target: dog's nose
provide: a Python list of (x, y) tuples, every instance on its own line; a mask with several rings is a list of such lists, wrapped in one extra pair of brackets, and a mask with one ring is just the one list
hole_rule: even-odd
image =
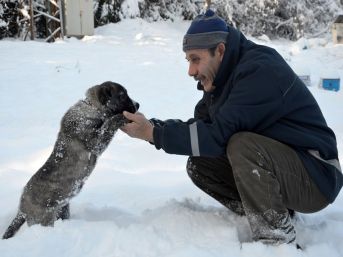
[(140, 106), (139, 103), (138, 103), (134, 101), (133, 102), (133, 103), (135, 107), (136, 111), (138, 110)]

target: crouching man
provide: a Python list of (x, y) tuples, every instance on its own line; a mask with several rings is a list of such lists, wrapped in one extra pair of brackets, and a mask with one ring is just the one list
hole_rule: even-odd
[(208, 10), (205, 14), (196, 16), (183, 39), (183, 50), (189, 63), (188, 74), (198, 81), (197, 88), (203, 91), (203, 97), (196, 106), (194, 118), (184, 122), (177, 120), (162, 121), (155, 119), (147, 120), (142, 113), (131, 114), (125, 111), (124, 115), (133, 122), (124, 126), (122, 130), (132, 137), (143, 139), (153, 143), (156, 148), (171, 154), (188, 155), (187, 171), (194, 184), (237, 214), (247, 216), (254, 240), (269, 244), (295, 243), (296, 233), (290, 215), (293, 211), (311, 213), (319, 211), (335, 200), (342, 186), (343, 180), (334, 133), (328, 126), (316, 101), (307, 88), (285, 61), (274, 49), (256, 44), (246, 39), (243, 34), (227, 24), (212, 11)]

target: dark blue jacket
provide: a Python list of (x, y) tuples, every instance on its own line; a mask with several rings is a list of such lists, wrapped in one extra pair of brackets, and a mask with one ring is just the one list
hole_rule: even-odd
[(217, 87), (210, 93), (204, 92), (204, 95), (195, 108), (195, 118), (185, 122), (178, 120), (171, 120), (161, 121), (153, 119), (155, 125), (153, 133), (154, 143), (157, 149), (161, 148), (168, 153), (193, 156), (206, 156), (211, 157), (225, 155), (227, 143), (232, 135), (241, 131), (250, 131), (271, 138), (288, 145), (294, 149), (302, 160), (310, 175), (329, 202), (333, 202), (342, 187), (343, 179), (339, 162), (335, 135), (328, 126), (316, 101), (308, 89), (284, 60), (274, 49), (256, 44), (248, 40), (239, 32), (230, 26), (229, 33), (223, 60), (213, 84)]

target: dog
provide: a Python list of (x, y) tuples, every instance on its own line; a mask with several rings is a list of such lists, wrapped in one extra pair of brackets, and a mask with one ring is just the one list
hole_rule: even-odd
[(70, 199), (78, 194), (89, 176), (95, 167), (98, 158), (107, 147), (118, 128), (129, 122), (122, 114), (123, 111), (136, 112), (140, 105), (134, 101), (129, 97), (125, 88), (119, 84), (109, 81), (92, 87), (87, 90), (85, 99), (79, 101), (66, 112), (61, 121), (60, 130), (52, 152), (50, 156), (43, 166), (33, 175), (24, 188), (20, 201), (19, 208), (16, 216), (11, 223), (4, 234), (2, 239), (7, 239), (14, 236), (19, 229), (26, 221), (29, 226), (36, 224), (44, 226), (53, 226), (56, 219), (68, 219), (70, 215), (69, 208), (69, 203)]

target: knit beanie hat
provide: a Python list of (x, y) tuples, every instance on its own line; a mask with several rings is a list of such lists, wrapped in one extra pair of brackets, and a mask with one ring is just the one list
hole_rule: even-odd
[(225, 43), (228, 34), (229, 34), (227, 25), (225, 21), (217, 15), (210, 8), (204, 13), (206, 14), (201, 14), (196, 17), (192, 22), (187, 32), (183, 39), (183, 52), (192, 49), (207, 49), (215, 47), (220, 43)]

